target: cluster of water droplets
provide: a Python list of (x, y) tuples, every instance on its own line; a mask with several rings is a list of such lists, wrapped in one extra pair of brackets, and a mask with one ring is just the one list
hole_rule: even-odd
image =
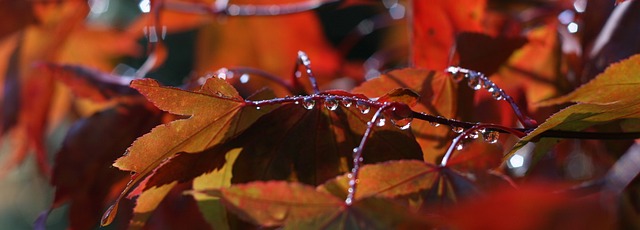
[[(456, 150), (462, 150), (464, 147), (464, 140), (475, 140), (482, 136), (484, 141), (488, 143), (493, 144), (497, 143), (499, 139), (499, 132), (494, 130), (488, 130), (484, 128), (480, 128), (480, 129), (475, 130), (465, 135), (463, 141), (460, 141), (456, 147)], [(452, 126), (451, 128), (454, 133), (458, 133), (459, 134), (464, 132), (466, 130), (462, 127)]]
[(354, 167), (352, 168), (351, 172), (347, 174), (347, 178), (349, 179), (348, 184), (349, 186), (347, 191), (348, 193), (347, 197), (344, 202), (348, 205), (352, 204), (355, 194), (355, 187), (358, 182), (359, 184), (359, 182), (358, 178), (357, 180), (354, 175), (356, 175), (359, 169), (360, 164), (363, 162), (363, 158), (359, 152), (361, 150), (357, 147), (352, 150)]
[[(301, 104), (305, 109), (310, 110), (316, 108), (316, 105), (319, 104), (323, 105), (327, 110), (333, 111), (337, 110), (341, 105), (346, 108), (350, 108), (350, 107), (355, 105), (355, 108), (362, 114), (369, 114), (371, 111), (371, 105), (366, 101), (346, 97), (342, 98), (333, 96), (328, 96), (328, 97), (321, 99), (310, 97), (306, 97), (300, 100), (295, 100), (294, 103), (297, 104)], [(396, 127), (402, 130), (406, 130), (411, 127), (412, 117), (405, 117), (397, 119), (387, 119), (382, 113), (374, 123), (377, 127), (382, 127), (390, 123)], [(433, 123), (434, 126), (438, 126), (440, 124)]]
[(487, 90), (493, 97), (493, 98), (497, 100), (501, 100), (505, 99), (504, 93), (502, 89), (500, 89), (497, 85), (487, 78), (482, 73), (458, 67), (453, 67), (446, 68), (448, 73), (452, 74), (454, 80), (459, 81), (466, 79), (469, 87), (475, 90), (479, 90), (483, 88)]

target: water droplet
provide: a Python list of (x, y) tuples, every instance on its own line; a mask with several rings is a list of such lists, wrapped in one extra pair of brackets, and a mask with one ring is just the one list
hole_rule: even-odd
[(456, 150), (460, 151), (463, 150), (464, 146), (462, 143), (460, 143), (456, 146)]
[(479, 128), (478, 131), (483, 134), (486, 132), (486, 128)]
[(429, 122), (430, 125), (434, 127), (436, 127), (440, 126), (440, 123), (434, 122)]
[(300, 103), (299, 101), (294, 101), (294, 105), (295, 103), (296, 105)]
[(481, 82), (480, 79), (480, 74), (477, 72), (471, 72), (468, 74), (468, 78), (467, 80), (468, 86), (474, 90), (478, 90), (482, 88)]
[(353, 174), (351, 173), (347, 173), (347, 178), (353, 178)]
[(499, 132), (495, 131), (490, 131), (483, 134), (483, 139), (487, 142), (493, 144), (498, 142), (499, 136)]
[(376, 126), (381, 127), (385, 126), (386, 124), (386, 118), (382, 115), (377, 119), (376, 124)]
[(345, 202), (347, 205), (351, 205), (352, 203), (352, 199), (351, 198), (347, 198), (346, 197)]
[(488, 91), (496, 100), (500, 100), (504, 99), (502, 95), (502, 90), (497, 87), (498, 86), (492, 85), (488, 90)]
[(352, 152), (355, 153), (359, 151), (359, 149), (360, 148), (356, 147), (352, 149)]
[(358, 163), (363, 162), (363, 157), (358, 157), (360, 158), (354, 158), (353, 161), (354, 163)]
[(255, 108), (256, 110), (260, 110), (262, 108), (260, 106), (256, 106)]
[(464, 128), (463, 127), (453, 126), (451, 128), (453, 132), (458, 133), (458, 134), (464, 132)]
[(354, 180), (349, 180), (349, 186), (352, 186), (356, 184), (356, 181)]
[(393, 125), (402, 130), (406, 130), (410, 128), (411, 124), (413, 118), (409, 117), (407, 118), (400, 119), (398, 120), (393, 119), (390, 121), (394, 124)]
[(300, 78), (302, 74), (301, 73), (300, 71), (295, 71), (294, 76), (295, 74), (296, 78)]
[(313, 109), (315, 105), (315, 103), (316, 103), (314, 99), (310, 98), (305, 98), (302, 103), (303, 107), (309, 110)]
[(342, 98), (342, 105), (347, 108), (348, 108), (352, 105), (353, 101), (352, 100), (348, 98), (344, 98), (343, 100)]
[(362, 114), (366, 114), (370, 112), (370, 107), (367, 103), (362, 101), (358, 101), (357, 103), (356, 101), (356, 108), (359, 109)]
[(348, 192), (351, 193), (353, 193), (353, 188), (348, 188)]
[(247, 73), (244, 74), (243, 73), (239, 79), (240, 82), (244, 84), (247, 83), (250, 79), (250, 78), (249, 74), (245, 74)]
[(479, 132), (480, 131), (476, 130), (472, 132), (467, 135), (466, 137), (470, 139), (477, 139), (479, 136)]
[(338, 103), (336, 99), (332, 97), (330, 97), (325, 99), (324, 104), (325, 108), (332, 111), (336, 110), (338, 107)]
[(452, 75), (454, 81), (459, 82), (463, 80), (466, 76), (466, 74), (461, 72), (457, 72)]

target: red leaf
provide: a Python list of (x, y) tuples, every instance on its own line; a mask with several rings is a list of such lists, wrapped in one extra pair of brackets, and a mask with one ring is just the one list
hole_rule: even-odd
[(70, 227), (81, 229), (95, 228), (99, 222), (103, 209), (113, 198), (114, 192), (122, 189), (124, 180), (128, 174), (109, 166), (115, 159), (121, 155), (135, 138), (149, 131), (152, 127), (160, 122), (160, 115), (158, 111), (150, 110), (143, 105), (119, 105), (114, 108), (99, 112), (87, 118), (77, 121), (70, 129), (66, 136), (61, 149), (56, 155), (54, 171), (51, 183), (57, 188), (52, 208), (58, 207), (65, 203), (70, 203), (69, 209)]
[(456, 34), (464, 31), (473, 32), (482, 32), (482, 22), (486, 0), (447, 1), (439, 0), (433, 1), (413, 1), (413, 12), (412, 39), (413, 43), (411, 48), (413, 52), (412, 57), (413, 64), (417, 67), (427, 68), (434, 70), (444, 70), (450, 63), (450, 56), (454, 43)]

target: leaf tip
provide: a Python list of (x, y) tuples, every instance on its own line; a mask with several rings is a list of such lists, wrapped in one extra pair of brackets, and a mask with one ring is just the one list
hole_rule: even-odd
[(101, 220), (101, 226), (106, 226), (112, 223), (117, 213), (118, 207), (119, 202), (116, 202), (116, 203), (110, 206), (105, 212)]

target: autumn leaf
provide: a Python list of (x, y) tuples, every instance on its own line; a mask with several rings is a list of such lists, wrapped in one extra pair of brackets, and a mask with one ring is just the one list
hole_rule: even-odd
[[(355, 93), (361, 93), (371, 98), (380, 97), (393, 90), (399, 88), (405, 88), (413, 90), (420, 95), (420, 99), (417, 104), (411, 108), (415, 111), (422, 112), (437, 116), (442, 116), (450, 118), (456, 117), (457, 104), (457, 84), (447, 75), (438, 71), (431, 71), (419, 69), (401, 69), (388, 72), (379, 77), (366, 82), (352, 90)], [(435, 163), (437, 157), (443, 154), (447, 147), (447, 142), (449, 142), (449, 130), (443, 127), (433, 127), (427, 122), (414, 121), (410, 127), (422, 149), (424, 161)]]
[[(194, 92), (187, 91), (171, 87), (162, 87), (153, 79), (143, 79), (132, 81), (131, 86), (136, 89), (159, 108), (166, 111), (178, 115), (191, 117), (175, 121), (155, 128), (149, 133), (137, 139), (127, 150), (124, 156), (115, 161), (114, 165), (122, 170), (131, 171), (136, 173), (132, 178), (132, 182), (123, 193), (120, 198), (131, 189), (153, 172), (154, 169), (179, 152), (194, 153), (202, 151), (226, 140), (241, 131), (258, 117), (262, 112), (252, 107), (247, 108), (244, 101), (233, 87), (220, 78), (209, 78), (201, 88)], [(108, 219), (116, 213), (111, 211), (106, 215)], [(244, 116), (253, 119), (243, 119)], [(117, 209), (117, 200), (114, 209)]]
[[(70, 128), (61, 147), (56, 156), (51, 184), (56, 187), (55, 195), (52, 208), (56, 208), (66, 203), (70, 203), (69, 210), (70, 226), (74, 228), (85, 229), (96, 227), (99, 222), (103, 209), (113, 198), (114, 193), (123, 188), (125, 179), (128, 174), (108, 166), (139, 136), (147, 132), (160, 122), (160, 113), (143, 105), (119, 105), (78, 121)], [(101, 130), (97, 134), (95, 130)]]
[[(353, 148), (357, 146), (360, 141), (370, 119), (371, 114), (362, 114), (355, 104), (347, 108), (339, 106), (333, 110), (327, 109), (319, 99), (313, 107), (308, 109), (294, 103), (283, 105), (262, 117), (235, 140), (234, 147), (242, 147), (242, 150), (234, 165), (233, 172), (233, 182), (240, 183), (256, 180), (291, 180), (316, 185), (345, 172), (349, 170), (352, 160)], [(420, 149), (414, 139), (408, 132), (400, 130), (390, 124), (383, 127), (376, 127), (370, 137), (370, 143), (364, 150), (364, 163), (380, 162), (395, 159), (420, 159)], [(342, 103), (336, 99), (336, 103)]]
[(461, 67), (481, 72), (487, 76), (491, 75), (497, 71), (501, 65), (505, 63), (514, 51), (525, 45), (527, 41), (525, 38), (517, 37), (513, 38), (507, 37), (493, 37), (480, 33), (462, 32), (456, 38), (456, 51), (458, 52), (460, 60), (458, 65)]
[[(355, 196), (357, 200), (364, 199), (368, 197), (376, 197), (395, 198), (415, 194), (419, 194), (424, 200), (423, 208), (455, 202), (471, 195), (476, 194), (479, 190), (473, 183), (473, 182), (448, 166), (442, 167), (419, 161), (411, 160), (402, 160), (398, 161), (391, 161), (375, 164), (363, 165), (359, 173), (358, 182)], [(348, 175), (342, 175), (319, 186), (319, 190), (329, 192), (340, 197), (346, 197), (349, 181)]]
[[(200, 191), (216, 196), (220, 196), (227, 207), (242, 218), (264, 226), (280, 226), (284, 225), (285, 229), (382, 229), (395, 228), (403, 225), (408, 226), (423, 226), (425, 225), (412, 217), (414, 217), (407, 209), (387, 200), (370, 198), (355, 203), (351, 206), (346, 206), (343, 201), (328, 193), (317, 190), (313, 187), (293, 182), (269, 181), (267, 182), (254, 182), (246, 184), (236, 185), (216, 191)], [(378, 211), (383, 210), (396, 210), (390, 215)]]
[(3, 39), (7, 36), (15, 32), (23, 29), (27, 26), (38, 23), (38, 19), (34, 11), (33, 6), (34, 2), (22, 1), (18, 1), (4, 0), (0, 2), (4, 6), (0, 8), (0, 12), (2, 23), (0, 23), (0, 39)]
[(40, 68), (43, 68), (56, 79), (62, 82), (69, 87), (76, 96), (89, 99), (96, 102), (106, 102), (114, 98), (129, 95), (140, 95), (137, 91), (129, 87), (132, 78), (128, 77), (117, 76), (105, 73), (95, 69), (77, 65), (64, 65), (49, 63), (42, 63)]
[[(577, 103), (566, 108), (553, 115), (517, 143), (507, 156), (509, 156), (542, 133), (548, 130), (558, 130), (579, 131), (594, 125), (606, 123), (622, 119), (636, 119), (640, 118), (640, 98), (634, 93), (634, 85), (638, 85), (638, 79), (640, 56), (639, 54), (628, 59), (612, 65), (603, 73), (599, 75), (591, 81), (565, 96), (544, 102), (542, 104), (551, 105), (560, 103), (577, 102)], [(627, 131), (635, 131), (633, 126), (629, 126)]]
[(482, 32), (482, 23), (486, 2), (483, 0), (468, 0), (455, 2), (438, 0), (439, 1), (413, 1), (412, 10), (413, 10), (412, 41), (412, 61), (414, 66), (424, 68), (435, 70), (443, 70), (451, 64), (450, 55), (454, 46), (455, 36), (459, 33), (464, 31), (469, 32)]
[[(334, 77), (339, 67), (339, 58), (338, 53), (329, 43), (322, 32), (322, 28), (318, 19), (314, 12), (309, 11), (301, 13), (271, 17), (266, 16), (244, 17), (226, 17), (224, 23), (210, 24), (202, 28), (198, 34), (196, 55), (197, 61), (194, 65), (194, 71), (201, 74), (217, 70), (224, 67), (246, 66), (260, 69), (283, 79), (291, 79), (293, 72), (293, 68), (297, 60), (296, 54), (301, 50), (307, 53), (312, 63), (313, 71), (319, 82), (322, 85)], [(253, 77), (245, 86), (256, 90), (268, 85), (273, 86), (273, 82)], [(290, 92), (281, 92), (277, 87), (273, 87), (277, 95), (284, 95)], [(264, 5), (262, 1), (242, 1), (246, 3)]]

